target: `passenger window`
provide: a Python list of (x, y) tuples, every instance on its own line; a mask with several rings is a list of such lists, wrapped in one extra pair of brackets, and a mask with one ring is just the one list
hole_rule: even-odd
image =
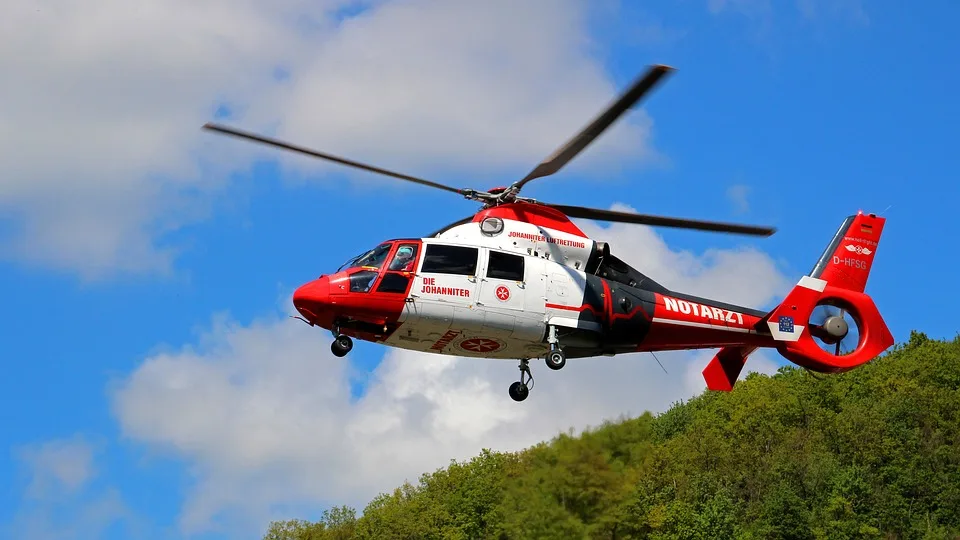
[(383, 277), (377, 289), (377, 292), (394, 293), (405, 293), (408, 285), (410, 281), (409, 277), (402, 274), (388, 272)]
[(520, 281), (524, 281), (524, 260), (523, 256), (516, 255), (493, 251), (490, 251), (487, 272), (487, 277), (492, 278)]
[(420, 272), (464, 275), (475, 275), (479, 249), (470, 247), (433, 244), (428, 244), (425, 249), (424, 259)]

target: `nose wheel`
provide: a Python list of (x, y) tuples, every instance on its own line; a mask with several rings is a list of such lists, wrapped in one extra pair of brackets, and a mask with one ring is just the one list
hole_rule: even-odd
[(337, 336), (331, 345), (331, 352), (338, 357), (342, 357), (349, 353), (353, 346), (352, 339), (348, 336), (342, 334)]
[(530, 370), (528, 358), (520, 361), (519, 368), (521, 373), (520, 380), (510, 385), (509, 394), (512, 399), (518, 402), (525, 400), (529, 394), (529, 391), (533, 386), (534, 381)]

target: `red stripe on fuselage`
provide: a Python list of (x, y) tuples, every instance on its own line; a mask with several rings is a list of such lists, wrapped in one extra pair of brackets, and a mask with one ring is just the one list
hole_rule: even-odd
[[(584, 304), (580, 306), (571, 306), (555, 304), (546, 304), (545, 307), (548, 308), (580, 312), (589, 311), (598, 317), (604, 317), (605, 313), (595, 307), (588, 304)], [(629, 319), (633, 317), (638, 313), (642, 314), (646, 320), (650, 321), (650, 315), (644, 310), (642, 306), (637, 306), (627, 313), (616, 313), (608, 314), (611, 323), (617, 320), (624, 319)]]
[(605, 280), (601, 280), (603, 288), (603, 296), (604, 318), (605, 325), (609, 328), (613, 318), (613, 313), (611, 291), (608, 282)]
[(544, 305), (547, 308), (581, 312), (586, 311), (590, 311), (599, 317), (603, 315), (603, 313), (593, 306), (588, 304), (584, 304), (580, 306), (571, 306), (556, 304), (552, 304), (548, 303)]
[(622, 319), (630, 319), (634, 317), (638, 312), (642, 314), (647, 321), (651, 320), (650, 315), (644, 310), (642, 306), (638, 305), (630, 311), (626, 313), (613, 313), (612, 315), (611, 324), (616, 321)]

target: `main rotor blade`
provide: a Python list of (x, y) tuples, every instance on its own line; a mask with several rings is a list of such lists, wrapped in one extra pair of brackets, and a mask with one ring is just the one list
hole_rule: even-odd
[(546, 204), (551, 207), (561, 211), (569, 217), (615, 222), (700, 230), (762, 236), (769, 236), (776, 232), (775, 228), (676, 218), (649, 215), (556, 204)]
[(435, 188), (463, 195), (466, 191), (423, 179), (380, 168), (298, 146), (274, 139), (214, 123), (208, 123), (201, 127), (205, 129), (264, 144), (331, 161), (352, 167)]
[(471, 222), (474, 217), (474, 213), (455, 222), (449, 224), (440, 229), (439, 229), (424, 237), (427, 238), (432, 238), (436, 237), (441, 233), (446, 231), (456, 226)]
[(654, 65), (612, 104), (589, 124), (570, 140), (542, 162), (525, 177), (513, 184), (512, 188), (517, 192), (528, 182), (537, 178), (551, 175), (557, 172), (581, 152), (621, 116), (634, 105), (663, 77), (672, 72), (673, 68), (662, 65)]

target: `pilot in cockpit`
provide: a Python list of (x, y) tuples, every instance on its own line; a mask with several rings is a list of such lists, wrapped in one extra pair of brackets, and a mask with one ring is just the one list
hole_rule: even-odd
[(399, 247), (395, 256), (390, 265), (389, 270), (396, 271), (403, 271), (407, 272), (413, 270), (415, 250), (413, 246), (405, 245)]

